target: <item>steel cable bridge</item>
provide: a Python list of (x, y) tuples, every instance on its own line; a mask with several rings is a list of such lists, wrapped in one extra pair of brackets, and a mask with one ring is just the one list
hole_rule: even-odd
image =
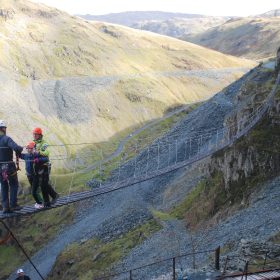
[[(56, 203), (50, 207), (41, 209), (35, 209), (33, 205), (25, 206), (19, 211), (7, 214), (0, 213), (0, 220), (8, 219), (12, 217), (25, 216), (59, 207), (112, 192), (118, 190), (170, 173), (192, 164), (205, 158), (229, 146), (246, 134), (261, 120), (273, 103), (273, 99), (276, 93), (280, 80), (280, 72), (272, 89), (261, 105), (254, 110), (245, 121), (242, 121), (231, 126), (220, 129), (209, 130), (196, 136), (185, 139), (176, 140), (175, 147), (175, 153), (173, 153), (173, 162), (170, 163), (170, 143), (167, 141), (159, 141), (155, 140), (152, 144), (133, 159), (115, 169), (114, 174), (111, 179), (106, 181), (102, 187), (102, 181), (99, 187), (86, 191), (74, 193), (69, 193), (69, 195), (59, 198)], [(168, 165), (160, 167), (164, 161)], [(196, 154), (192, 151), (196, 149)], [(144, 170), (140, 169), (144, 165)]]

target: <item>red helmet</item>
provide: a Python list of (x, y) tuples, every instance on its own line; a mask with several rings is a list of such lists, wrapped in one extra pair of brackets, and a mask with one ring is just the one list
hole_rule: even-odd
[(26, 148), (29, 149), (33, 149), (35, 146), (35, 142), (32, 141), (32, 142), (27, 143)]
[(38, 127), (37, 127), (33, 129), (33, 134), (43, 135), (42, 134), (42, 129)]

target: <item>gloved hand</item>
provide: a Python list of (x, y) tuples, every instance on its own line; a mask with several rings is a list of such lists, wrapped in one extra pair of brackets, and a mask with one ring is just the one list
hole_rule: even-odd
[(39, 158), (35, 157), (37, 158), (34, 158), (33, 163), (37, 164), (38, 162), (39, 164)]

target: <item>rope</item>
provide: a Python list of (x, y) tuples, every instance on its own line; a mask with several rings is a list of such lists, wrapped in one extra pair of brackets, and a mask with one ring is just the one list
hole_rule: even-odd
[(4, 226), (10, 234), (12, 237), (16, 242), (19, 247), (30, 263), (36, 271), (41, 279), (44, 280), (45, 280), (43, 276), (41, 274), (38, 269), (33, 262), (24, 248), (15, 236), (12, 231), (8, 226), (3, 220), (0, 220), (0, 221)]

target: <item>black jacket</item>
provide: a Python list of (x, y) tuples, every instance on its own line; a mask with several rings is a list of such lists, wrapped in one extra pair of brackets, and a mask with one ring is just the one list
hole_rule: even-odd
[(23, 150), (23, 148), (15, 143), (11, 138), (5, 135), (0, 135), (0, 164), (4, 162), (12, 162), (13, 160), (13, 151), (15, 151), (18, 156)]
[(27, 276), (21, 276), (23, 277), (18, 277), (14, 280), (29, 280), (31, 279)]

